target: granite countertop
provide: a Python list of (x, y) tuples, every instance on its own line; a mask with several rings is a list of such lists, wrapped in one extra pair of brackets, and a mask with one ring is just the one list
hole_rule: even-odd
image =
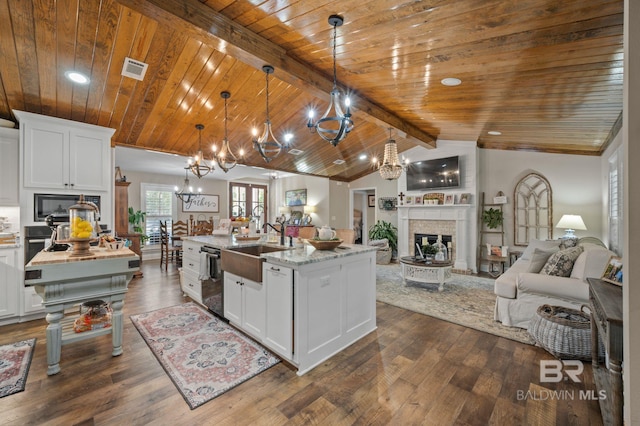
[(91, 255), (89, 256), (70, 257), (71, 251), (65, 251), (51, 252), (41, 251), (35, 255), (33, 259), (25, 266), (29, 267), (50, 264), (67, 263), (80, 261), (97, 260), (101, 260), (113, 258), (130, 257), (137, 256), (134, 252), (127, 248), (123, 248), (116, 250), (111, 250), (106, 248), (90, 247)]
[[(296, 266), (313, 263), (370, 252), (375, 252), (379, 248), (370, 246), (360, 245), (344, 244), (333, 250), (317, 250), (312, 245), (298, 243), (298, 239), (294, 238), (295, 247), (286, 247), (286, 250), (266, 253), (262, 253), (260, 257), (265, 259), (270, 262), (291, 266)], [(278, 244), (266, 243), (266, 234), (260, 240), (248, 241), (237, 241), (234, 236), (215, 236), (196, 236), (182, 237), (182, 240), (193, 241), (211, 247), (221, 249), (225, 249), (244, 246), (267, 245), (282, 247)]]

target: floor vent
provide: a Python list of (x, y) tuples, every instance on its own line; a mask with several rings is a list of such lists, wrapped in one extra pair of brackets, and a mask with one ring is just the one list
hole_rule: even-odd
[(142, 81), (143, 80), (148, 67), (148, 64), (126, 57), (123, 64), (122, 75), (128, 77), (138, 80)]

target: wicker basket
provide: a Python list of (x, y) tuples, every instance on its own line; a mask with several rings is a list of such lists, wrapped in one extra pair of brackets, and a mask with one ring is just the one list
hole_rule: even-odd
[[(528, 331), (538, 344), (559, 359), (566, 359), (591, 360), (591, 338), (590, 315), (582, 311), (560, 306), (551, 306), (546, 304), (539, 307), (536, 314), (529, 324)], [(602, 342), (599, 342), (599, 357), (604, 357), (604, 348)]]

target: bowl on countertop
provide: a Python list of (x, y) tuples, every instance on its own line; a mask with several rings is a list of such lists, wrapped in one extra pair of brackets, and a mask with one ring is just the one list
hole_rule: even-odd
[(336, 248), (342, 244), (344, 240), (338, 239), (330, 240), (308, 239), (307, 242), (315, 248), (319, 250), (332, 250)]
[(125, 245), (125, 241), (123, 240), (117, 240), (115, 241), (106, 241), (105, 244), (108, 250), (118, 250), (124, 247)]

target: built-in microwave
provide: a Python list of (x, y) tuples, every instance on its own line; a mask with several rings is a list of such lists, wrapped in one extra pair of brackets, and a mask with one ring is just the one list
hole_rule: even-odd
[[(68, 214), (68, 208), (78, 203), (81, 194), (36, 194), (34, 196), (34, 221), (39, 222), (44, 222), (47, 216), (53, 214)], [(100, 210), (100, 196), (92, 195), (84, 195), (84, 200), (87, 202), (93, 202)]]

